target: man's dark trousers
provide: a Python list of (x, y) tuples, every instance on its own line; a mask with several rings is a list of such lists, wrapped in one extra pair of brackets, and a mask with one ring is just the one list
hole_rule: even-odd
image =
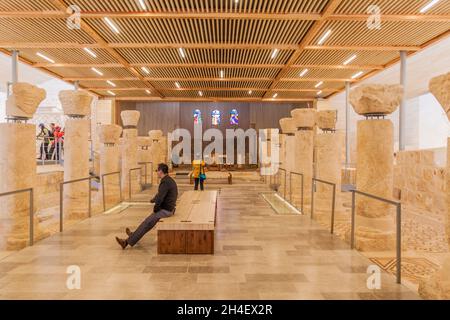
[(148, 232), (152, 229), (161, 218), (166, 218), (171, 216), (175, 213), (173, 211), (169, 211), (164, 209), (162, 209), (157, 212), (152, 214), (143, 221), (140, 225), (132, 234), (127, 240), (128, 244), (132, 246), (133, 246)]

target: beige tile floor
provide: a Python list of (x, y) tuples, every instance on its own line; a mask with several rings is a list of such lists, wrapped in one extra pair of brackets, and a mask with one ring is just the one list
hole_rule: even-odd
[[(239, 182), (233, 185), (206, 185), (210, 188), (220, 188), (218, 207), (215, 255), (157, 255), (156, 250), (156, 232), (151, 232), (133, 249), (121, 250), (115, 242), (114, 235), (123, 235), (124, 226), (134, 227), (148, 214), (149, 208), (142, 206), (133, 206), (122, 212), (97, 216), (69, 227), (64, 233), (55, 235), (19, 252), (0, 256), (0, 299), (418, 299), (417, 295), (405, 286), (396, 284), (393, 275), (382, 273), (382, 290), (371, 290), (366, 287), (367, 276), (366, 271), (371, 262), (359, 253), (348, 249), (348, 245), (305, 216), (276, 215), (259, 193), (270, 191), (263, 184)], [(81, 290), (67, 290), (66, 283), (68, 276), (67, 269), (71, 264), (81, 267)], [(148, 195), (139, 195), (139, 200), (148, 199)], [(179, 188), (183, 190), (191, 187), (186, 185)]]

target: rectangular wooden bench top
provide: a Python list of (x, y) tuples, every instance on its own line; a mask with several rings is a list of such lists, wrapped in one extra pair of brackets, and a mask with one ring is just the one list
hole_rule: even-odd
[(216, 209), (217, 196), (218, 192), (216, 191), (186, 191), (178, 200), (175, 215), (169, 218), (161, 219), (157, 226), (157, 230), (214, 230)]

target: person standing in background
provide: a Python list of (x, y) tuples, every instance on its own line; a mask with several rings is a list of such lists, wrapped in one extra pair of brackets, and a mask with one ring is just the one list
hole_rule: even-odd
[(194, 185), (194, 190), (198, 190), (199, 184), (200, 186), (200, 190), (203, 191), (204, 189), (204, 182), (206, 179), (206, 173), (205, 175), (206, 170), (206, 166), (205, 161), (201, 159), (197, 159), (192, 162), (192, 168), (193, 166), (192, 172), (192, 176), (194, 179), (195, 187)]
[(39, 126), (40, 131), (37, 136), (36, 138), (39, 140), (43, 140), (43, 141), (40, 146), (40, 155), (38, 159), (41, 160), (47, 160), (48, 158), (48, 149), (50, 141), (50, 130), (46, 128), (46, 126), (42, 123), (40, 123)]

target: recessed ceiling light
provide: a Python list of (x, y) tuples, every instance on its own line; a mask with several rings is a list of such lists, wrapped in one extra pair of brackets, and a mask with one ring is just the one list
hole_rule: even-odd
[(363, 71), (359, 71), (359, 72), (355, 74), (350, 78), (354, 79), (360, 77), (363, 73)]
[(322, 45), (330, 35), (332, 31), (330, 28), (319, 40), (318, 43), (320, 45)]
[(275, 59), (277, 57), (279, 50), (279, 48), (278, 50), (277, 48), (273, 50), (271, 57), (271, 59)]
[(99, 75), (101, 76), (105, 75), (100, 71), (97, 69), (93, 67), (90, 69)]
[(112, 86), (115, 87), (116, 87), (116, 84), (113, 82), (109, 80), (108, 79), (107, 83)]
[(84, 48), (84, 52), (85, 51), (89, 54), (94, 58), (97, 58), (97, 55), (92, 50), (88, 48)]
[(147, 89), (144, 91), (148, 94), (151, 94), (151, 91)]
[(113, 92), (109, 90), (108, 89), (107, 93), (113, 96), (117, 95)]
[(275, 93), (273, 96), (273, 99), (277, 98), (278, 94), (279, 93)]
[(203, 92), (201, 91), (200, 91), (197, 93), (201, 96), (203, 96)]
[(355, 54), (353, 55), (347, 59), (347, 60), (343, 62), (343, 65), (347, 65), (352, 62), (352, 61), (356, 59), (357, 55)]
[(321, 90), (317, 92), (317, 95), (321, 95), (322, 94), (322, 90)]
[(111, 29), (116, 33), (120, 33), (119, 29), (118, 28), (108, 17), (104, 17), (104, 19)]
[(39, 52), (37, 52), (36, 55), (42, 58), (51, 63), (55, 63), (56, 62), (52, 59)]
[(315, 88), (316, 88), (320, 87), (323, 83), (323, 81), (318, 82), (315, 86)]
[(148, 68), (146, 67), (142, 67), (141, 69), (144, 73), (149, 74), (150, 72)]
[(427, 11), (439, 2), (441, 0), (433, 0), (426, 5), (420, 10), (420, 13), (425, 13)]
[(248, 93), (250, 95), (253, 93), (252, 90), (249, 90)]
[(302, 77), (306, 75), (306, 72), (307, 74), (309, 70), (308, 69), (304, 69), (300, 74), (300, 77)]
[(180, 84), (177, 82), (175, 82), (175, 86), (179, 89), (180, 89)]
[(224, 70), (221, 70), (220, 73), (220, 78), (224, 78)]
[(184, 48), (179, 48), (179, 52), (182, 59), (183, 57), (183, 60), (186, 56), (186, 54)]
[(139, 3), (142, 9), (145, 10), (147, 9), (145, 4), (144, 0), (139, 0)]

